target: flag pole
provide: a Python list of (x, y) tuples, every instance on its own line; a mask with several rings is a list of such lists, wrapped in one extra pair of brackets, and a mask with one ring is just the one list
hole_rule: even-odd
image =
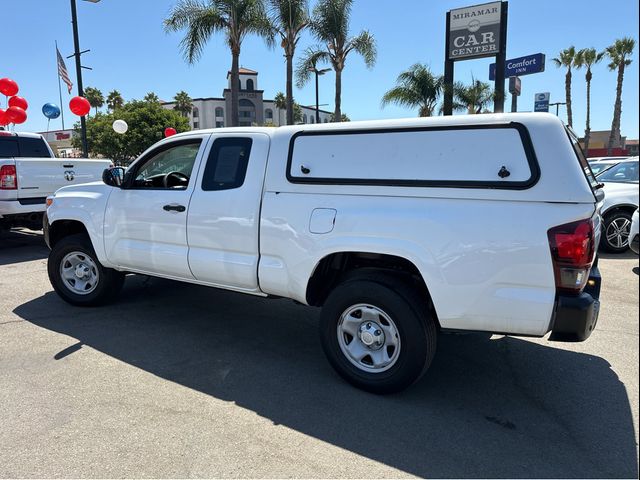
[(58, 66), (57, 53), (58, 53), (57, 40), (55, 41), (56, 51), (56, 64), (57, 68), (56, 69), (58, 73), (57, 75), (58, 79), (59, 89), (60, 109), (62, 121), (62, 130), (66, 129), (65, 128), (64, 123), (64, 110), (62, 100), (61, 85), (60, 78), (60, 74)]

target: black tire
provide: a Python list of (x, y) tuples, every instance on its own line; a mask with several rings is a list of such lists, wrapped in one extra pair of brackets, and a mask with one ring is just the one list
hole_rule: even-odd
[[(402, 391), (420, 379), (430, 365), (436, 351), (437, 335), (436, 323), (428, 311), (425, 300), (420, 298), (415, 289), (399, 279), (376, 275), (369, 278), (349, 280), (338, 285), (330, 294), (323, 306), (320, 319), (320, 332), (323, 349), (330, 363), (340, 376), (356, 387), (376, 394), (386, 394)], [(378, 372), (366, 371), (354, 364), (342, 350), (338, 338), (338, 329), (341, 317), (350, 307), (362, 304), (382, 311), (392, 319), (400, 338), (400, 348), (396, 361), (386, 370)]]
[[(629, 247), (629, 236), (632, 219), (632, 215), (625, 211), (619, 210), (606, 215), (603, 222), (603, 228), (601, 237), (600, 248), (605, 251), (613, 253), (624, 253)], [(616, 227), (623, 227), (624, 231), (621, 236), (616, 235), (612, 238), (608, 238), (606, 237), (615, 234)]]
[[(124, 281), (124, 274), (115, 270), (103, 267), (98, 260), (89, 238), (84, 234), (76, 234), (64, 238), (57, 242), (49, 254), (47, 268), (50, 281), (54, 289), (61, 298), (72, 305), (81, 306), (97, 306), (107, 303), (115, 298), (122, 288)], [(95, 285), (89, 293), (83, 294), (75, 293), (65, 282), (61, 273), (61, 264), (67, 255), (77, 252), (89, 259), (97, 272)]]

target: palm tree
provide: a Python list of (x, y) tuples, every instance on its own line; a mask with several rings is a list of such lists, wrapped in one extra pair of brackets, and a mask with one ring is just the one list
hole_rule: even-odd
[(281, 37), (281, 45), (285, 52), (286, 64), (286, 75), (287, 123), (290, 125), (294, 123), (293, 112), (293, 59), (296, 47), (303, 31), (309, 24), (308, 4), (307, 0), (269, 0), (271, 21), (275, 31)]
[(90, 102), (91, 107), (95, 108), (96, 116), (98, 112), (98, 108), (102, 107), (105, 103), (104, 98), (102, 93), (99, 89), (92, 87), (88, 87), (84, 89), (84, 94), (85, 98)]
[(144, 102), (151, 103), (160, 103), (160, 100), (156, 93), (152, 92), (148, 92), (143, 99)]
[(472, 76), (471, 84), (467, 86), (461, 83), (454, 84), (453, 89), (454, 100), (453, 105), (453, 110), (467, 110), (468, 114), (478, 114), (483, 112), (487, 109), (489, 104), (495, 100), (495, 94), (490, 85), (490, 84), (477, 80)]
[(631, 56), (635, 47), (635, 39), (628, 37), (616, 40), (614, 44), (606, 48), (605, 51), (610, 60), (608, 67), (612, 72), (617, 69), (618, 73), (617, 77), (616, 98), (614, 106), (614, 111), (610, 136), (608, 144), (608, 154), (611, 155), (614, 143), (620, 138), (621, 104), (622, 87), (623, 83), (625, 67), (631, 64)]
[[(274, 100), (275, 106), (278, 112), (278, 126), (282, 125), (281, 124), (281, 110), (286, 109), (287, 107), (287, 101), (285, 96), (282, 92), (278, 92), (275, 96)], [(293, 112), (293, 107), (292, 110)]]
[(592, 75), (591, 69), (592, 65), (600, 62), (604, 56), (606, 52), (598, 52), (593, 48), (587, 48), (578, 51), (574, 60), (574, 64), (577, 69), (584, 67), (587, 69), (585, 76), (587, 90), (586, 91), (587, 100), (586, 105), (586, 122), (584, 142), (585, 148), (585, 154), (588, 154), (588, 151), (590, 139), (590, 94)]
[(184, 91), (179, 91), (174, 97), (175, 106), (172, 108), (177, 111), (184, 117), (188, 117), (188, 115), (192, 113), (193, 109), (193, 105), (191, 97)]
[(567, 122), (570, 128), (572, 125), (572, 114), (571, 91), (571, 86), (572, 74), (571, 69), (575, 64), (576, 50), (574, 46), (570, 46), (570, 47), (561, 51), (557, 57), (552, 59), (557, 67), (566, 67), (567, 71), (565, 77), (565, 90), (567, 114)]
[(124, 100), (120, 92), (116, 90), (112, 90), (108, 95), (106, 101), (107, 108), (112, 112), (120, 108), (124, 105)]
[(342, 75), (349, 54), (354, 51), (362, 56), (368, 68), (372, 68), (375, 63), (377, 54), (375, 39), (367, 30), (363, 31), (354, 37), (349, 37), (349, 27), (351, 11), (353, 0), (319, 0), (314, 8), (310, 28), (317, 40), (323, 44), (311, 48), (307, 50), (297, 69), (299, 85), (304, 85), (309, 79), (312, 73), (311, 68), (316, 65), (318, 61), (330, 62), (335, 72), (335, 108), (334, 115), (337, 120), (342, 118), (341, 109)]
[(186, 29), (186, 33), (181, 42), (181, 48), (186, 61), (191, 64), (199, 59), (208, 40), (214, 33), (223, 32), (226, 37), (226, 42), (231, 51), (232, 56), (231, 77), (231, 126), (239, 126), (239, 59), (242, 41), (248, 33), (254, 33), (264, 38), (270, 46), (273, 42), (273, 31), (265, 12), (262, 0), (179, 0), (164, 22), (165, 31), (170, 32)]
[(443, 77), (434, 75), (427, 66), (417, 63), (399, 75), (396, 82), (397, 86), (386, 92), (382, 100), (383, 107), (391, 103), (412, 108), (419, 108), (419, 117), (427, 117), (432, 115), (438, 99), (442, 91), (443, 83)]

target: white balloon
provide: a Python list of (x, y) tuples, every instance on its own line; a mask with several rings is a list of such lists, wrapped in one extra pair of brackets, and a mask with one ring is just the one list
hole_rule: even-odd
[(120, 134), (124, 134), (128, 129), (128, 124), (123, 120), (117, 120), (115, 121), (114, 121), (112, 126), (115, 132)]

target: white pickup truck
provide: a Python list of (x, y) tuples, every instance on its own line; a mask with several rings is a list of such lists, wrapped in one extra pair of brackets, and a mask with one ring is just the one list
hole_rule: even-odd
[(103, 171), (113, 163), (109, 160), (87, 159), (57, 159), (42, 135), (30, 133), (14, 133), (0, 130), (0, 231), (15, 227), (28, 227), (34, 229), (42, 229), (42, 217), (46, 207), (46, 197), (62, 186), (88, 182), (100, 179)]
[(551, 332), (551, 340), (583, 341), (592, 333), (598, 317), (600, 277), (595, 261), (600, 232), (599, 204), (602, 196), (576, 141), (556, 117), (545, 113), (465, 116), (289, 127), (200, 130), (170, 137), (151, 147), (126, 170), (118, 168), (105, 171), (102, 182), (62, 188), (49, 201), (44, 235), (51, 250), (47, 268), (53, 288), (67, 302), (82, 306), (98, 305), (114, 298), (122, 286), (125, 273), (139, 273), (262, 296), (283, 297), (321, 308), (320, 335), (328, 360), (341, 376), (360, 388), (379, 393), (398, 391), (417, 381), (432, 361), (439, 331), (481, 331), (539, 337)]

